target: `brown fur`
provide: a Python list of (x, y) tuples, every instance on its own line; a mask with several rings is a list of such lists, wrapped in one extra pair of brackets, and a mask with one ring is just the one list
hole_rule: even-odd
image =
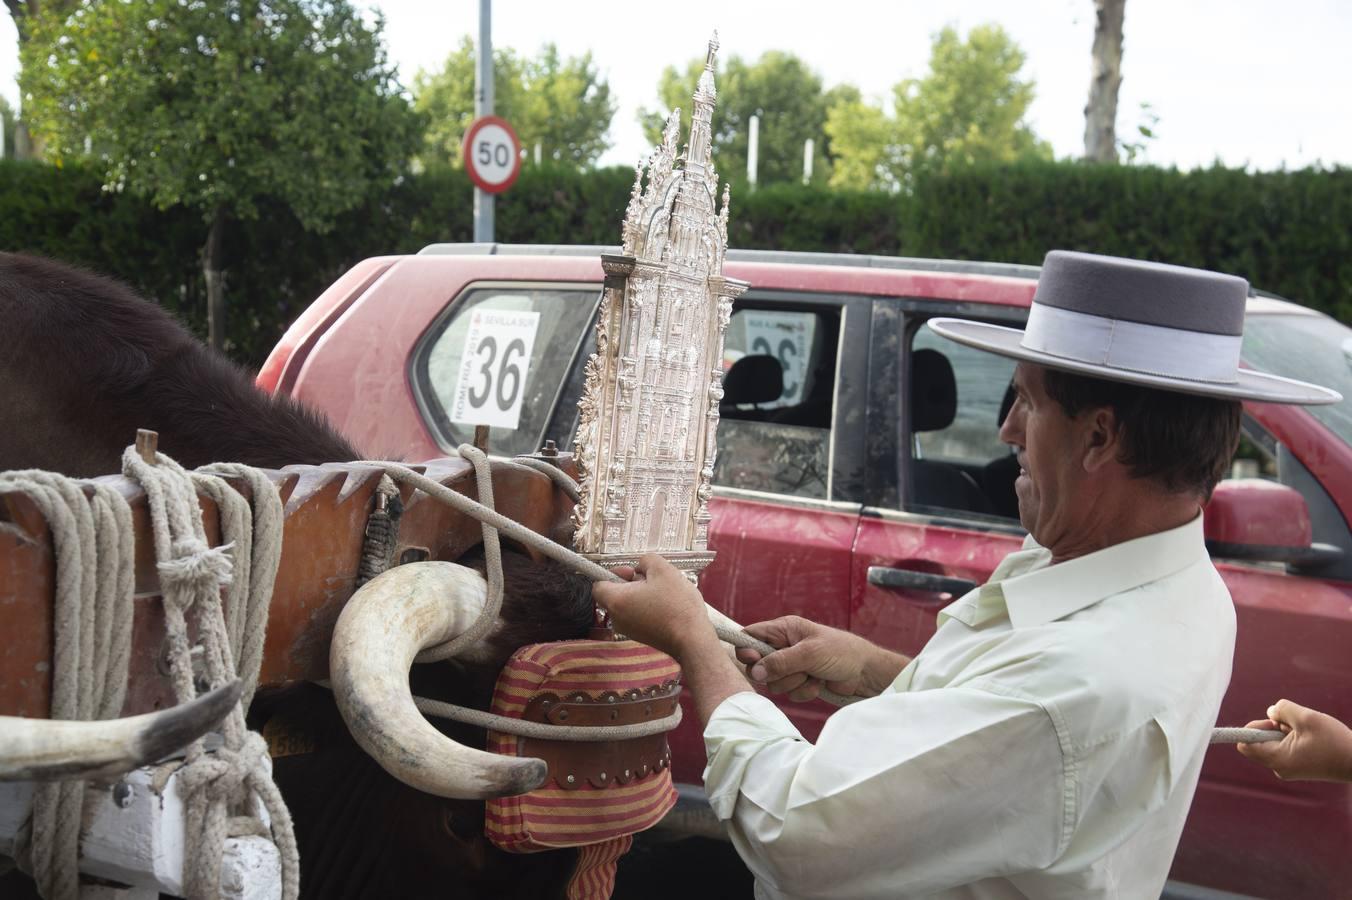
[(41, 468), (82, 477), (118, 473), (123, 449), (134, 440), (138, 427), (160, 432), (160, 448), (189, 469), (222, 459), (271, 469), (289, 464), (355, 460), (362, 456), (316, 413), (285, 397), (271, 397), (256, 388), (246, 371), (203, 345), (162, 308), (143, 299), (117, 281), (45, 258), (0, 252), (0, 466), (0, 470)]

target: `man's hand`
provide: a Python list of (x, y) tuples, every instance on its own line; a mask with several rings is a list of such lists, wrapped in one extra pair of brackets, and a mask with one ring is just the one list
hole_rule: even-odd
[(629, 583), (597, 582), (593, 588), (593, 596), (598, 604), (609, 612), (616, 630), (628, 638), (650, 645), (680, 660), (687, 645), (693, 640), (717, 640), (705, 610), (705, 603), (699, 591), (684, 575), (661, 556), (650, 553), (642, 557), (636, 568), (621, 567), (615, 571)]
[(756, 683), (764, 683), (772, 693), (787, 693), (791, 699), (799, 702), (815, 699), (824, 685), (832, 691), (847, 696), (876, 696), (891, 683), (909, 661), (906, 657), (885, 650), (858, 636), (795, 616), (787, 616), (746, 626), (747, 633), (779, 649), (764, 658), (754, 650), (738, 649), (737, 656), (748, 668), (749, 677)]
[(1286, 732), (1282, 740), (1263, 743), (1241, 743), (1236, 746), (1242, 755), (1272, 769), (1280, 779), (1291, 780), (1352, 781), (1352, 729), (1330, 716), (1282, 699), (1267, 710), (1268, 719), (1251, 722), (1245, 727)]
[(616, 630), (630, 638), (661, 650), (674, 657), (681, 666), (683, 679), (693, 694), (695, 708), (702, 724), (706, 724), (721, 702), (735, 694), (751, 691), (735, 662), (724, 652), (708, 616), (703, 599), (697, 588), (660, 555), (646, 554), (634, 570), (617, 569), (615, 573), (629, 580), (625, 583), (599, 582), (593, 586), (593, 597), (611, 616)]

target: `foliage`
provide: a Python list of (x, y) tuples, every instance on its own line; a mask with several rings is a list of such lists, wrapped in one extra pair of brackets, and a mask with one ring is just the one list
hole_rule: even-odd
[(96, 0), (64, 18), (40, 16), (31, 23), (33, 38), (23, 47), (21, 83), (29, 125), (46, 139), (47, 153), (59, 161), (82, 157), (88, 140), (108, 188), (142, 194), (163, 210), (180, 204), (208, 216), (221, 209), (241, 219), (256, 219), (262, 208), (278, 200), (308, 229), (323, 230), (370, 192), (390, 184), (404, 165), (418, 125), (399, 89), (379, 37), (380, 19), (369, 26), (347, 0), (146, 0), (131, 3)]
[[(590, 168), (609, 147), (607, 136), (616, 108), (608, 83), (598, 72), (590, 51), (579, 57), (562, 58), (553, 43), (544, 45), (536, 57), (526, 58), (509, 49), (494, 50), (494, 111), (511, 124), (527, 153), (539, 142), (543, 156), (548, 159)], [(476, 61), (475, 43), (466, 36), (456, 50), (449, 54), (439, 72), (419, 71), (414, 82), (415, 106), (428, 121), (422, 152), (423, 163), (430, 168), (445, 163), (460, 165), (463, 136), (474, 118)]]
[(906, 255), (980, 259), (1037, 264), (1050, 248), (1074, 249), (1213, 269), (1243, 276), (1255, 285), (1352, 323), (1352, 169), (1341, 168), (1251, 173), (1219, 167), (1183, 172), (1173, 169), (1027, 161), (1012, 165), (987, 164), (918, 179), (903, 211), (900, 252)]
[[(758, 182), (764, 184), (802, 179), (805, 139), (814, 139), (814, 178), (829, 178), (831, 150), (824, 127), (830, 102), (846, 102), (858, 98), (858, 91), (848, 86), (824, 93), (822, 79), (797, 56), (779, 51), (768, 51), (752, 64), (734, 55), (719, 65), (716, 77), (717, 102), (713, 117), (713, 155), (720, 172), (726, 177), (741, 178), (747, 170), (750, 118), (759, 115)], [(650, 143), (658, 144), (668, 111), (678, 108), (682, 111), (683, 135), (690, 129), (691, 99), (706, 62), (703, 57), (691, 60), (683, 71), (669, 65), (663, 72), (658, 85), (659, 108), (640, 111), (640, 120)]]
[(29, 37), (29, 23), (39, 12), (49, 15), (67, 15), (79, 5), (80, 0), (4, 0), (6, 6), (9, 10), (15, 25), (19, 40), (24, 43)]
[(1120, 137), (1116, 139), (1121, 158), (1126, 164), (1145, 163), (1150, 143), (1157, 139), (1157, 128), (1160, 116), (1149, 101), (1142, 101), (1139, 106), (1139, 113), (1134, 139), (1129, 141)]
[[(910, 193), (834, 190), (794, 184), (767, 185), (753, 193), (734, 185), (729, 243), (736, 248), (845, 252), (1039, 263), (1048, 248), (1078, 249), (1220, 269), (1247, 277), (1253, 284), (1352, 322), (1352, 169), (1257, 173), (1218, 168), (1196, 171), (1027, 161), (1014, 164), (983, 164), (919, 175)], [(443, 166), (406, 179), (338, 217), (327, 236), (307, 232), (283, 203), (273, 201), (260, 209), (260, 218), (228, 239), (227, 253), (238, 261), (227, 273), (227, 285), (237, 301), (228, 332), (238, 360), (260, 364), (289, 322), (345, 270), (367, 256), (414, 252), (431, 242), (472, 240), (472, 188), (464, 171)], [(37, 162), (0, 162), (0, 248), (44, 253), (114, 274), (175, 311), (201, 334), (205, 320), (204, 277), (196, 263), (195, 214), (180, 206), (161, 212), (133, 194), (103, 191), (100, 171), (72, 163), (60, 169)], [(501, 242), (619, 244), (619, 228), (633, 176), (622, 167), (582, 172), (569, 165), (529, 167), (497, 203), (497, 236)]]
[(832, 182), (835, 187), (896, 189), (906, 186), (918, 171), (945, 170), (981, 162), (1006, 162), (1029, 157), (1051, 159), (1051, 145), (1037, 138), (1024, 120), (1034, 96), (1034, 82), (1018, 78), (1026, 56), (998, 24), (973, 27), (964, 41), (953, 27), (946, 27), (933, 38), (928, 72), (923, 78), (902, 80), (893, 89), (894, 116), (888, 117), (881, 106), (861, 102), (834, 107), (826, 125), (839, 159)]

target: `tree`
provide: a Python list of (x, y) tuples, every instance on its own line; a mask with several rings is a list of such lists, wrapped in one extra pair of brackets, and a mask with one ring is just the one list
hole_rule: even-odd
[[(525, 149), (540, 143), (545, 158), (590, 168), (609, 147), (607, 136), (617, 106), (607, 81), (600, 76), (590, 52), (578, 57), (562, 58), (554, 44), (545, 44), (535, 58), (524, 58), (510, 49), (494, 50), (494, 113), (510, 122)], [(475, 44), (466, 36), (437, 73), (419, 72), (414, 81), (415, 107), (429, 120), (421, 156), (425, 163), (447, 161), (459, 166), (463, 138), (474, 118)]]
[(418, 124), (385, 57), (379, 16), (370, 24), (345, 0), (94, 0), (66, 16), (40, 14), (29, 19), (30, 37), (22, 49), (21, 89), (29, 125), (46, 139), (46, 154), (55, 161), (83, 155), (87, 141), (93, 144), (92, 163), (102, 169), (107, 189), (143, 194), (162, 210), (180, 204), (201, 213), (206, 226), (202, 259), (207, 288), (210, 340), (218, 349), (224, 346), (223, 236), (230, 222), (257, 218), (261, 203), (283, 202), (306, 229), (325, 231), (342, 214), (400, 175), (417, 139)]
[(16, 27), (21, 44), (27, 41), (30, 35), (29, 26), (33, 19), (39, 16), (64, 16), (73, 11), (79, 4), (80, 0), (3, 0), (10, 12)]
[[(754, 64), (732, 55), (720, 68), (716, 80), (718, 99), (712, 123), (714, 158), (723, 176), (739, 176), (747, 170), (750, 116), (759, 115), (758, 182), (799, 181), (802, 173), (805, 139), (812, 138), (815, 144), (814, 177), (827, 177), (831, 164), (831, 147), (824, 128), (829, 104), (858, 98), (858, 92), (847, 85), (824, 94), (822, 80), (798, 56), (780, 51), (768, 51)], [(684, 133), (689, 133), (691, 98), (706, 61), (701, 57), (691, 60), (682, 71), (669, 65), (658, 82), (659, 109), (640, 111), (640, 121), (651, 144), (660, 142), (663, 125), (670, 109), (681, 108)]]
[(1096, 24), (1092, 53), (1091, 81), (1088, 101), (1085, 111), (1085, 159), (1097, 162), (1117, 162), (1118, 150), (1115, 130), (1116, 124), (1118, 95), (1121, 82), (1121, 63), (1123, 43), (1124, 0), (1094, 0)]
[[(30, 38), (30, 22), (39, 15), (52, 16), (66, 16), (79, 5), (80, 0), (3, 0), (14, 21), (21, 49)], [(6, 122), (6, 157), (40, 155), (40, 145), (37, 153), (33, 153), (33, 140), (24, 121), (16, 116), (11, 109), (12, 122)]]
[(0, 158), (11, 159), (15, 156), (16, 117), (12, 108), (4, 97), (0, 97), (0, 132), (4, 136), (0, 145)]
[(894, 114), (890, 119), (880, 105), (861, 102), (836, 106), (826, 124), (837, 158), (834, 186), (899, 189), (918, 171), (940, 171), (972, 163), (1008, 161), (1025, 157), (1052, 158), (1050, 144), (1037, 138), (1024, 118), (1034, 97), (1034, 83), (1017, 77), (1025, 62), (1025, 54), (998, 24), (974, 27), (964, 41), (953, 27), (946, 27), (933, 38), (928, 73), (921, 79), (904, 79), (893, 88)]

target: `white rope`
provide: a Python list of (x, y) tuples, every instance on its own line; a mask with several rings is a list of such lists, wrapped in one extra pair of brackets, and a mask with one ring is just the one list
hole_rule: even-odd
[[(272, 583), (281, 549), (281, 506), (270, 480), (244, 467), (220, 464), (209, 471), (246, 479), (254, 496), (253, 515), (257, 524), (238, 585), (231, 587), (232, 624), (228, 626), (221, 602), (221, 588), (232, 584), (231, 546), (240, 549), (251, 523), (245, 522), (243, 506), (228, 496), (234, 490), (212, 474), (191, 475), (171, 459), (157, 452), (152, 466), (130, 446), (123, 454), (123, 474), (142, 484), (149, 508), (164, 607), (171, 679), (179, 703), (196, 697), (186, 614), (195, 607), (198, 640), (203, 648), (208, 690), (240, 676), (249, 694), (256, 687)], [(266, 808), (272, 837), (281, 857), (283, 898), (295, 900), (299, 893), (299, 856), (289, 812), (267, 770), (268, 747), (261, 736), (246, 729), (242, 704), (237, 706), (223, 721), (223, 746), (208, 755), (200, 738), (190, 746), (178, 776), (185, 796), (187, 825), (184, 882), (189, 898), (216, 898), (220, 893), (221, 858), (227, 837), (264, 832), (259, 813)], [(197, 498), (198, 487), (221, 503), (224, 544), (213, 549), (207, 545)], [(251, 586), (261, 588), (256, 597), (247, 589)]]
[(1213, 730), (1209, 743), (1214, 744), (1259, 743), (1278, 741), (1284, 738), (1285, 734), (1281, 731), (1239, 727), (1218, 727)]
[[(30, 470), (0, 473), (0, 490), (24, 491), (40, 508), (51, 530), (56, 553), (51, 718), (89, 720), (118, 716), (125, 698), (131, 636), (134, 577), (130, 510), (125, 500), (111, 488), (42, 471)], [(33, 875), (41, 895), (52, 900), (72, 900), (79, 894), (78, 856), (84, 792), (83, 781), (43, 782), (35, 785), (30, 820), (17, 843), (16, 856), (21, 866)]]
[(682, 710), (678, 704), (670, 715), (646, 722), (618, 725), (592, 726), (569, 726), (534, 722), (481, 711), (427, 698), (414, 696), (414, 702), (418, 709), (426, 715), (454, 720), (463, 723), (528, 738), (580, 742), (622, 741), (665, 733), (674, 729), (682, 721)]
[[(468, 444), (458, 448), (460, 455), (473, 463), (480, 483), (480, 499), (487, 498), (487, 503), (479, 503), (399, 464), (386, 461), (368, 461), (364, 463), (381, 467), (389, 477), (417, 488), (483, 523), (486, 549), (490, 530), (500, 530), (521, 543), (595, 581), (622, 582), (620, 577), (581, 555), (503, 516), (492, 508), (491, 482), (485, 475), (480, 459), (484, 458), (483, 452)], [(734, 647), (752, 649), (765, 657), (777, 649), (749, 634), (738, 624), (706, 603), (706, 608), (717, 636)], [(576, 481), (555, 466), (526, 457), (506, 458), (490, 457), (494, 466), (523, 466), (546, 475), (576, 502), (579, 496), (579, 487)], [(1281, 731), (1235, 728), (1215, 728), (1209, 743), (1267, 742), (1282, 739)], [(435, 715), (473, 724), (470, 718), (489, 714), (415, 696), (415, 704), (437, 704)], [(866, 698), (841, 695), (822, 686), (817, 697), (836, 706), (844, 706)], [(486, 633), (501, 606), (494, 606), (491, 618), (486, 608), (474, 630)], [(489, 727), (509, 733), (520, 733), (496, 724)], [(440, 648), (433, 648), (440, 660), (454, 654), (440, 654)], [(489, 481), (488, 494), (483, 489), (484, 481)], [(522, 720), (506, 719), (506, 723), (518, 723)], [(422, 653), (416, 661), (425, 661)], [(566, 726), (544, 726), (561, 729)], [(493, 542), (496, 550), (496, 533)]]

